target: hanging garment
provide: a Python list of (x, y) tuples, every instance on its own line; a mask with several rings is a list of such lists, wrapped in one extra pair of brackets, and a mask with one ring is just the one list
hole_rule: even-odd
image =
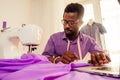
[(100, 35), (106, 33), (106, 30), (103, 25), (99, 23), (93, 22), (93, 24), (91, 25), (87, 24), (80, 29), (80, 33), (81, 32), (87, 35), (88, 35), (93, 38), (94, 38), (101, 48), (102, 48), (102, 44)]

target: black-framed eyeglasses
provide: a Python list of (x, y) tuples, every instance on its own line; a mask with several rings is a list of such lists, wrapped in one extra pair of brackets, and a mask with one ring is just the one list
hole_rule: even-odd
[(73, 26), (80, 20), (72, 21), (61, 20), (62, 24), (65, 25), (67, 24), (71, 26)]

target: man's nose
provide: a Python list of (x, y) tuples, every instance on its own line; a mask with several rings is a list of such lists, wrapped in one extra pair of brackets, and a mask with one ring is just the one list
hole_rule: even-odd
[(70, 28), (70, 26), (67, 22), (64, 26), (66, 27), (64, 28)]

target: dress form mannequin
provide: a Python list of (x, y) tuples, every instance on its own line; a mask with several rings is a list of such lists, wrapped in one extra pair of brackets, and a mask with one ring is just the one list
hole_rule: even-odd
[(106, 32), (106, 30), (102, 24), (100, 23), (95, 22), (93, 19), (89, 19), (88, 23), (83, 27), (82, 27), (80, 31), (85, 34), (90, 36), (90, 37), (94, 38), (101, 48), (104, 48), (102, 47), (101, 34), (107, 33)]

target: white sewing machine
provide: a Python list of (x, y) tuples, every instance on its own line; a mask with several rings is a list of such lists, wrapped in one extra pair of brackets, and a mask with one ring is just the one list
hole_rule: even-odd
[(36, 50), (36, 45), (37, 47), (40, 43), (41, 36), (42, 32), (41, 28), (39, 26), (31, 25), (22, 25), (22, 27), (19, 31), (19, 33), (20, 39), (22, 43), (24, 46), (28, 46), (28, 52), (26, 53), (31, 53), (35, 48)]
[[(20, 26), (12, 27), (11, 28), (4, 30), (1, 32), (0, 33), (0, 58), (14, 58), (19, 57), (24, 53), (29, 53), (33, 51), (35, 48), (36, 50), (36, 45), (37, 47), (40, 43), (41, 36), (41, 32), (42, 32), (39, 26), (33, 25), (24, 25)], [(24, 47), (27, 46), (28, 46), (28, 48)]]

